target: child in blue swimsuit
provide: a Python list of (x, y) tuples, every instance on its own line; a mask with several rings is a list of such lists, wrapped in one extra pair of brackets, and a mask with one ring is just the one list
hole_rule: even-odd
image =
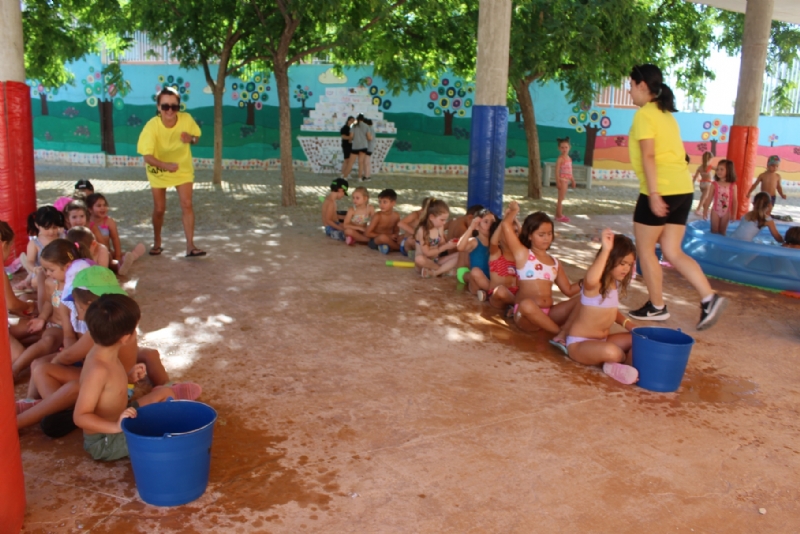
[(489, 261), (490, 231), (495, 220), (495, 216), (487, 209), (482, 209), (473, 215), (468, 227), (458, 240), (457, 249), (459, 253), (468, 254), (470, 271), (462, 277), (464, 281), (468, 284), (469, 292), (476, 296), (479, 291), (488, 291), (490, 283)]

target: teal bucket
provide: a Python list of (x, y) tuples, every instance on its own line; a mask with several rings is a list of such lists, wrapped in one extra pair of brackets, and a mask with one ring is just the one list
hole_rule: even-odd
[(205, 492), (208, 482), (213, 428), (218, 414), (214, 409), (200, 402), (167, 400), (166, 402), (152, 404), (139, 408), (137, 417), (123, 419), (121, 427), (125, 435), (138, 492), (143, 502), (158, 506), (175, 506), (185, 504), (198, 498)]
[(674, 392), (679, 388), (685, 371), (694, 342), (692, 337), (680, 331), (667, 328), (651, 327), (637, 327), (632, 330), (632, 351), (633, 367), (637, 369), (639, 376), (638, 386), (655, 392)]

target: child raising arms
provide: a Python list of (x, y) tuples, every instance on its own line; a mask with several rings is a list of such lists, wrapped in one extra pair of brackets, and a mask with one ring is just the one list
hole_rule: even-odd
[(577, 187), (573, 176), (572, 163), (569, 153), (571, 147), (569, 137), (562, 139), (557, 139), (560, 154), (556, 162), (555, 171), (557, 182), (557, 187), (558, 193), (555, 220), (559, 222), (569, 222), (569, 218), (563, 215), (562, 208), (562, 203), (566, 195), (567, 189), (571, 183), (573, 189)]
[(491, 230), (495, 220), (494, 215), (488, 209), (482, 209), (474, 213), (468, 226), (457, 242), (457, 249), (459, 253), (468, 255), (470, 270), (464, 277), (464, 281), (467, 282), (469, 291), (476, 296), (480, 290), (486, 292), (490, 286), (490, 280), (489, 263)]
[(443, 257), (439, 257), (443, 253), (455, 249), (458, 244), (454, 241), (447, 241), (445, 235), (445, 226), (449, 217), (449, 208), (443, 200), (431, 199), (427, 207), (420, 216), (419, 222), (415, 235), (416, 252), (415, 257), (415, 266), (423, 278), (429, 278), (435, 276), (439, 276), (456, 268), (458, 261), (458, 254), (453, 254)]
[[(632, 270), (635, 260), (635, 247), (631, 239), (622, 235), (616, 235), (609, 229), (604, 229), (601, 238), (601, 249), (586, 274), (581, 291), (580, 306), (569, 328), (566, 343), (569, 357), (579, 363), (586, 365), (603, 365), (603, 370), (606, 374), (624, 384), (634, 384), (638, 379), (638, 372), (631, 364), (632, 338), (630, 332), (635, 325), (618, 311), (619, 296), (624, 296), (632, 277)], [(610, 328), (615, 322), (627, 329), (626, 333), (610, 334)]]
[(544, 212), (537, 212), (530, 215), (525, 219), (518, 237), (514, 228), (514, 221), (519, 211), (518, 203), (512, 201), (503, 219), (502, 225), (504, 238), (515, 260), (519, 291), (516, 295), (514, 311), (515, 322), (522, 330), (535, 331), (542, 329), (552, 334), (557, 334), (560, 330), (559, 326), (566, 322), (577, 301), (572, 299), (554, 304), (551, 285), (556, 284), (565, 296), (571, 297), (580, 291), (579, 285), (571, 283), (561, 263), (547, 252), (553, 241), (553, 222)]
[(360, 186), (355, 189), (352, 196), (353, 203), (353, 207), (349, 208), (345, 217), (343, 224), (345, 236), (345, 240), (348, 245), (354, 245), (357, 243), (366, 243), (370, 240), (365, 236), (365, 232), (374, 214), (374, 207), (369, 204), (369, 193), (366, 187)]
[[(496, 220), (490, 230), (489, 265), (490, 275), (488, 291), (479, 290), (476, 295), (479, 301), (483, 301), (487, 299), (492, 306), (499, 309), (504, 309), (509, 306), (513, 306), (518, 288), (517, 283), (517, 273), (515, 260), (504, 238), (501, 220)], [(515, 232), (518, 236), (521, 227), (516, 219), (513, 222)]]
[[(712, 182), (711, 175), (712, 166), (710, 164), (713, 154), (707, 151), (702, 154), (702, 163), (698, 166), (693, 178), (693, 182), (697, 181), (699, 177), (699, 187), (701, 192), (701, 196), (695, 214), (699, 216), (710, 194)], [(703, 216), (704, 219), (707, 218), (707, 211)]]
[(704, 207), (704, 215), (708, 210), (708, 202), (713, 200), (711, 219), (711, 232), (717, 234), (726, 235), (727, 227), (730, 220), (736, 216), (737, 206), (737, 199), (736, 176), (734, 166), (732, 160), (722, 160), (718, 163), (715, 175), (715, 181), (713, 184), (713, 191)]

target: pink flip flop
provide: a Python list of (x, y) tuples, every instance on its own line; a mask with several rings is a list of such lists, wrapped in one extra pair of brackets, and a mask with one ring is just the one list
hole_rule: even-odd
[(37, 400), (29, 399), (24, 399), (16, 401), (16, 414), (19, 415), (35, 406), (43, 400), (41, 399), (35, 399)]
[(624, 384), (628, 385), (633, 384), (638, 381), (638, 372), (634, 367), (618, 363), (607, 363), (609, 362), (603, 364), (603, 372), (612, 378)]

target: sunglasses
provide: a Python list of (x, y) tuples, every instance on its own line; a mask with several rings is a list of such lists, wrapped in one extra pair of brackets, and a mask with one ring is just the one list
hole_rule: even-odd
[(175, 104), (169, 105), (171, 104), (161, 104), (159, 108), (163, 111), (168, 111), (170, 110), (174, 112), (178, 112), (180, 110), (180, 106), (179, 104)]

